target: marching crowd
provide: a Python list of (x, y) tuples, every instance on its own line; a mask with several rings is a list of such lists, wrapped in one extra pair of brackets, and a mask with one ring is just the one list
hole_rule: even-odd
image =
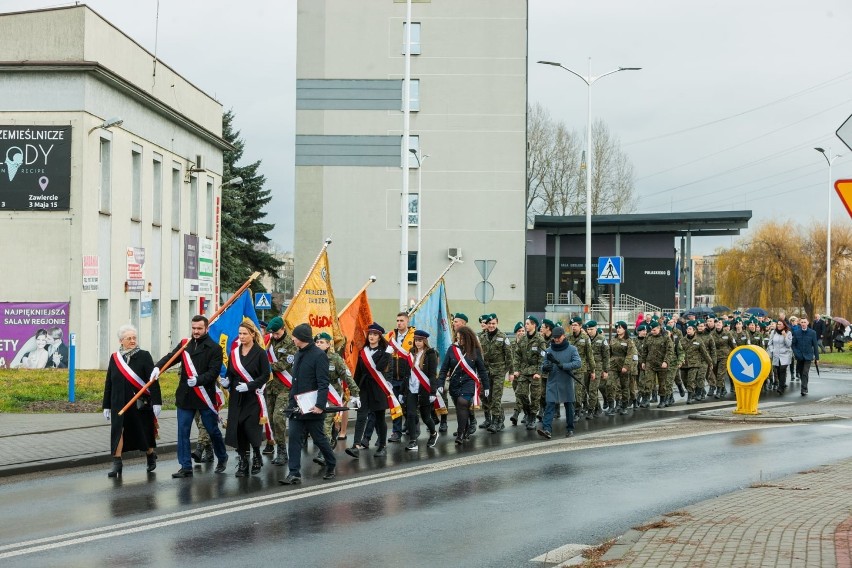
[[(502, 403), (504, 384), (511, 382), (516, 402), (508, 424), (536, 431), (542, 438), (552, 439), (554, 420), (565, 414), (565, 437), (572, 437), (576, 421), (674, 404), (675, 387), (687, 405), (709, 398), (723, 399), (734, 391), (727, 367), (728, 354), (739, 345), (755, 345), (767, 350), (774, 368), (762, 389), (784, 395), (790, 368), (790, 384), (799, 379), (801, 396), (807, 396), (810, 365), (819, 360), (820, 343), (807, 318), (733, 316), (700, 320), (692, 316), (668, 320), (664, 316), (645, 314), (631, 335), (626, 322), (617, 321), (609, 339), (594, 322), (575, 317), (564, 325), (531, 315), (514, 326), (514, 339), (500, 330), (496, 313), (479, 317), (480, 333), (474, 333), (465, 314), (455, 313), (452, 322), (454, 342), (442, 355), (429, 345), (429, 333), (410, 326), (407, 312), (398, 313), (394, 329), (387, 331), (375, 322), (367, 330), (365, 343), (352, 373), (326, 333), (314, 335), (309, 324), (300, 324), (288, 333), (281, 316), (270, 319), (264, 336), (249, 319), (243, 320), (224, 369), (222, 347), (208, 335), (208, 319), (200, 315), (192, 317), (191, 336), (155, 363), (151, 354), (138, 347), (136, 329), (128, 325), (119, 330), (120, 349), (112, 355), (107, 372), (103, 402), (104, 417), (111, 422), (112, 477), (122, 476), (122, 452), (132, 450), (146, 451), (148, 472), (156, 469), (156, 427), (163, 401), (157, 379), (174, 361), (181, 365), (176, 393), (179, 469), (172, 477), (193, 477), (193, 463), (216, 462), (215, 473), (225, 473), (229, 461), (226, 445), (237, 449), (236, 477), (259, 474), (266, 453), (272, 465), (289, 467), (281, 485), (301, 484), (301, 457), (310, 437), (317, 451), (312, 460), (324, 468), (323, 480), (336, 477), (336, 445), (347, 438), (348, 412), (356, 412), (353, 441), (343, 451), (354, 460), (369, 449), (375, 433), (374, 458), (386, 457), (388, 443), (398, 443), (408, 451), (419, 451), (423, 427), (428, 435), (425, 446), (434, 448), (440, 435), (447, 432), (450, 400), (456, 413), (455, 444), (464, 445), (479, 428), (496, 435), (507, 427)], [(224, 436), (220, 428), (219, 409), (228, 399)], [(193, 422), (200, 432), (194, 452), (190, 440)], [(141, 391), (145, 392), (122, 413), (118, 412)], [(385, 418), (390, 411), (390, 435)]]

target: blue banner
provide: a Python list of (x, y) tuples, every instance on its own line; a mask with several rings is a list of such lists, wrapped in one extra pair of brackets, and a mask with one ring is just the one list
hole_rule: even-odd
[(230, 305), (209, 327), (208, 333), (213, 340), (221, 345), (223, 350), (223, 366), (227, 366), (228, 356), (232, 343), (237, 339), (239, 326), (242, 322), (244, 317), (250, 319), (259, 330), (259, 323), (256, 316), (251, 291), (247, 290)]
[(450, 330), (445, 284), (443, 278), (411, 316), (410, 324), (416, 328), (427, 331), (430, 335), (429, 341), (430, 345), (437, 350), (441, 359), (452, 343), (452, 334)]

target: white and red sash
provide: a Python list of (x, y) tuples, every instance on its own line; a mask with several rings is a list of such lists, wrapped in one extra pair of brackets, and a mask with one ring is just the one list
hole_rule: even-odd
[(113, 358), (119, 371), (130, 384), (137, 391), (145, 386), (146, 384), (135, 372), (124, 359), (119, 352), (114, 352)]
[[(255, 389), (254, 394), (258, 401), (259, 407), (259, 423), (263, 426), (266, 439), (275, 441), (268, 415), (264, 393), (265, 389), (265, 385), (261, 388)], [(241, 361), (240, 345), (237, 343), (231, 352), (230, 359), (231, 364), (236, 373), (243, 382), (248, 383), (252, 382), (253, 378), (244, 367)]]
[[(212, 401), (205, 388), (198, 386), (191, 387), (194, 392), (213, 412), (218, 414), (218, 406)], [(198, 378), (198, 373), (187, 351), (184, 349), (181, 354), (182, 364), (189, 378)], [(180, 341), (181, 345), (186, 345), (189, 340), (185, 338)]]
[(398, 357), (408, 361), (411, 366), (411, 362), (412, 363), (411, 359), (410, 352), (405, 349), (401, 343), (399, 343), (396, 337), (396, 333), (394, 333), (393, 337), (390, 339), (389, 344), (398, 355)]
[(391, 412), (391, 417), (395, 419), (402, 416), (402, 411), (399, 403), (394, 394), (391, 386), (382, 374), (376, 367), (372, 357), (367, 354), (367, 346), (360, 351), (359, 355), (371, 376), (378, 385), (387, 398), (389, 408)]
[(413, 360), (409, 360), (412, 373), (418, 381), (421, 387), (421, 388), (425, 389), (426, 393), (432, 394), (432, 388), (430, 382), (428, 378), (422, 370), (415, 364)]
[(461, 368), (475, 383), (475, 388), (472, 403), (475, 408), (481, 405), (480, 393), (482, 387), (481, 382), (475, 371), (468, 362), (457, 345), (453, 345), (451, 348), (454, 355), (457, 359)]
[[(289, 389), (292, 388), (292, 375), (286, 371), (281, 372), (272, 370), (272, 373), (281, 383)], [(274, 352), (273, 347), (269, 341), (270, 336), (268, 334), (265, 339), (265, 340), (269, 346), (266, 350), (268, 360), (271, 365), (279, 361)]]

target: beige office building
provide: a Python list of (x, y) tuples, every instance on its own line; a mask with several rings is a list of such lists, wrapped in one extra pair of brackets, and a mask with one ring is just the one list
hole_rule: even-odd
[[(190, 317), (201, 310), (201, 295), (212, 298), (217, 291), (218, 212), (222, 167), (222, 106), (85, 5), (64, 8), (0, 14), (0, 184), (0, 262), (7, 272), (0, 280), (0, 302), (10, 314), (19, 305), (59, 303), (67, 307), (67, 330), (76, 335), (78, 368), (105, 368), (109, 356), (118, 346), (116, 335), (121, 324), (132, 323), (138, 327), (140, 345), (158, 357), (180, 338), (188, 335)], [(19, 318), (5, 318), (1, 334), (15, 334), (14, 325), (50, 326), (53, 317), (30, 317), (39, 309), (16, 309)], [(15, 340), (0, 336), (0, 364), (8, 365), (17, 356)]]
[[(524, 298), (527, 24), (527, 2), (520, 0), (416, 0), (412, 10), (410, 145), (419, 155), (410, 155), (409, 260), (407, 304), (416, 301), (419, 280), (422, 295), (449, 263), (448, 255), (460, 251), (464, 264), (454, 266), (446, 277), (450, 311), (468, 313), (475, 328), (478, 314), (498, 312), (505, 328), (523, 315)], [(295, 279), (298, 287), (327, 236), (333, 239), (329, 252), (334, 289), (340, 307), (374, 274), (379, 280), (368, 289), (375, 318), (387, 327), (400, 307), (400, 273), (404, 53), (406, 2), (393, 0), (298, 0), (295, 240)], [(497, 261), (487, 281), (493, 286), (493, 299), (484, 305), (476, 300), (475, 289), (482, 279), (475, 260)]]

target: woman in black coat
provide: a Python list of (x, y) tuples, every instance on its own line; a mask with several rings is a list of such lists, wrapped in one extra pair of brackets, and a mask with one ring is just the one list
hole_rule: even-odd
[[(474, 333), (468, 326), (462, 326), (457, 332), (457, 344), (452, 345), (447, 351), (438, 378), (438, 384), (443, 385), (448, 374), (450, 378), (449, 389), (450, 396), (455, 403), (458, 425), (455, 443), (460, 444), (464, 441), (469, 439), (472, 433), (469, 423), (470, 409), (473, 403), (477, 389), (476, 382), (465, 369), (460, 359), (464, 359), (481, 384), (481, 390), (478, 394), (483, 398), (489, 395), (490, 383), (482, 356), (479, 342)], [(443, 387), (438, 387), (438, 394), (442, 393)], [(456, 354), (460, 352), (461, 358)]]
[(390, 365), (391, 357), (386, 339), (384, 337), (385, 330), (378, 323), (373, 323), (368, 327), (367, 342), (359, 356), (353, 377), (360, 390), (360, 406), (357, 413), (354, 442), (353, 446), (345, 450), (348, 455), (358, 459), (360, 450), (369, 448), (369, 441), (364, 439), (364, 434), (367, 424), (368, 418), (372, 417), (378, 435), (379, 445), (375, 457), (382, 457), (386, 456), (387, 426), (385, 422), (385, 412), (389, 407), (387, 395), (374, 378), (363, 359), (367, 357), (371, 360), (377, 372), (384, 374)]
[(237, 448), (239, 459), (236, 474), (237, 478), (246, 476), (249, 470), (249, 447), (253, 448), (253, 457), (251, 465), (251, 474), (255, 475), (260, 472), (262, 465), (260, 446), (265, 438), (263, 430), (263, 420), (268, 421), (263, 404), (263, 392), (258, 390), (263, 388), (270, 375), (270, 367), (260, 333), (251, 321), (245, 319), (239, 327), (237, 345), (230, 351), (226, 377), (221, 380), (222, 386), (229, 389), (230, 393), (225, 443)]
[[(428, 447), (433, 447), (437, 444), (438, 434), (432, 414), (432, 404), (436, 399), (437, 388), (438, 354), (436, 350), (430, 347), (428, 341), (429, 333), (423, 330), (415, 330), (413, 346), (410, 352), (412, 359), (413, 367), (407, 384), (403, 385), (405, 403), (406, 427), (410, 441), (405, 450), (418, 450), (417, 439), (419, 435), (418, 414), (429, 431)], [(428, 388), (423, 385), (424, 381), (428, 383)], [(423, 381), (418, 378), (418, 374), (422, 377)]]
[(123, 415), (118, 415), (120, 411), (148, 380), (154, 367), (150, 353), (139, 348), (137, 342), (137, 330), (131, 325), (120, 326), (118, 334), (120, 348), (110, 358), (106, 376), (102, 406), (105, 418), (111, 422), (111, 453), (113, 457), (113, 469), (108, 473), (108, 477), (120, 477), (122, 473), (122, 452), (133, 450), (144, 450), (147, 456), (147, 471), (152, 472), (156, 467), (156, 440), (155, 421), (161, 410), (162, 402), (159, 382), (155, 382)]

